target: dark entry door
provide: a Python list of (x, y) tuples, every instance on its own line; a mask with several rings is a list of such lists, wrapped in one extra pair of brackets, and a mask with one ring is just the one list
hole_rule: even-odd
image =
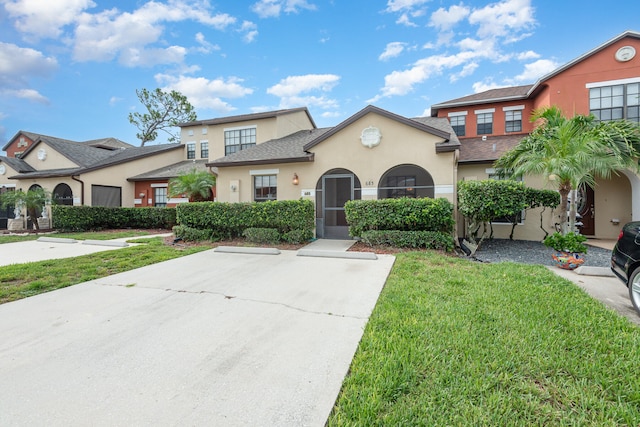
[(593, 188), (585, 184), (586, 185), (581, 186), (578, 192), (578, 202), (577, 211), (582, 216), (581, 220), (583, 224), (581, 230), (581, 234), (586, 235), (595, 235), (595, 221), (594, 198), (594, 192)]
[[(14, 218), (14, 205), (8, 205), (4, 208), (0, 207), (0, 229), (7, 229), (8, 225), (8, 219)], [(8, 188), (2, 187), (0, 190), (0, 195), (8, 191), (14, 191), (14, 188)]]
[(354, 175), (350, 174), (338, 174), (336, 175), (327, 175), (323, 176), (322, 190), (323, 204), (324, 232), (323, 234), (324, 238), (345, 239), (349, 239), (348, 227), (346, 219), (344, 206), (347, 201), (354, 199)]

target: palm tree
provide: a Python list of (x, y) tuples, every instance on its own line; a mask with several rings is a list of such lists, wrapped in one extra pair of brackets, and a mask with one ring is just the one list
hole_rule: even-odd
[(206, 171), (200, 170), (200, 171), (194, 168), (189, 172), (180, 174), (179, 176), (170, 180), (169, 185), (169, 193), (171, 197), (182, 195), (186, 195), (189, 199), (190, 202), (197, 201), (203, 201), (210, 200), (212, 192), (212, 188), (216, 182), (215, 176)]
[(39, 225), (37, 219), (38, 211), (44, 208), (45, 204), (50, 200), (49, 194), (45, 190), (39, 187), (28, 190), (25, 194), (24, 190), (10, 191), (5, 193), (0, 196), (0, 206), (5, 207), (11, 205), (18, 209), (26, 208), (28, 217), (30, 216), (35, 228), (39, 231)]
[(571, 118), (565, 118), (558, 107), (552, 106), (533, 111), (531, 121), (541, 121), (539, 126), (516, 146), (498, 159), (494, 165), (506, 176), (520, 176), (528, 174), (542, 175), (545, 179), (555, 182), (561, 197), (560, 210), (560, 226), (564, 235), (575, 228), (576, 204), (572, 202), (568, 222), (567, 217), (568, 196), (571, 192), (575, 201), (576, 191), (583, 183), (594, 187), (596, 177), (606, 179), (624, 169), (640, 170), (637, 160), (640, 153), (640, 128), (634, 123), (626, 121), (617, 121), (597, 122), (592, 115), (576, 115)]

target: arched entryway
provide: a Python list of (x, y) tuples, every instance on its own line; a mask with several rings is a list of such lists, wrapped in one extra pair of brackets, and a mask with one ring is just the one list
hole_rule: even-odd
[(403, 164), (391, 168), (384, 173), (381, 178), (378, 187), (378, 199), (390, 198), (409, 197), (415, 198), (434, 197), (434, 185), (433, 178), (426, 170), (419, 166), (411, 164)]
[(72, 206), (73, 204), (73, 194), (71, 189), (68, 184), (63, 183), (59, 183), (54, 189), (52, 197), (53, 204), (63, 205), (67, 205)]
[(325, 173), (318, 181), (316, 187), (316, 233), (319, 238), (340, 239), (344, 239), (349, 238), (348, 227), (345, 214), (344, 206), (347, 201), (361, 199), (361, 186), (360, 181), (356, 175), (349, 170), (340, 168), (331, 170)]

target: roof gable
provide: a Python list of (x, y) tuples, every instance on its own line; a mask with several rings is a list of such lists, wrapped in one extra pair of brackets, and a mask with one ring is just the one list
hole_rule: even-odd
[(195, 126), (202, 125), (216, 125), (233, 123), (254, 120), (273, 118), (302, 111), (305, 112), (310, 122), (315, 129), (316, 125), (307, 108), (308, 107), (300, 107), (298, 108), (277, 110), (264, 112), (225, 117), (182, 123), (178, 124), (179, 127)]
[(410, 126), (423, 131), (442, 138), (446, 141), (450, 141), (451, 133), (417, 121), (409, 119), (404, 117), (379, 108), (372, 105), (369, 105), (338, 125), (306, 144), (303, 148), (306, 152), (323, 141), (336, 134), (363, 117), (372, 113), (380, 115), (408, 126)]

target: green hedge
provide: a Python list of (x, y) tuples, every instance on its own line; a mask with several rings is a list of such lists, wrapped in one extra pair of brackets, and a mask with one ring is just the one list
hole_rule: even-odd
[(258, 203), (240, 203), (206, 202), (186, 203), (177, 206), (177, 221), (180, 225), (195, 229), (212, 230), (217, 236), (231, 238), (240, 237), (247, 228), (274, 228), (282, 235), (287, 235), (295, 230), (302, 235), (312, 235), (315, 226), (314, 205), (310, 200), (284, 200), (282, 201), (270, 201)]
[(384, 245), (403, 248), (422, 248), (448, 251), (452, 251), (454, 247), (454, 240), (452, 234), (434, 231), (411, 231), (389, 230), (370, 230), (363, 232), (361, 237), (362, 241), (369, 246), (380, 245)]
[(350, 235), (354, 237), (362, 236), (364, 232), (371, 230), (431, 231), (439, 232), (447, 234), (453, 232), (455, 222), (453, 216), (453, 204), (444, 198), (433, 199), (429, 198), (400, 198), (398, 199), (364, 200), (356, 200), (348, 201), (345, 205), (345, 211)]
[(171, 229), (176, 223), (176, 208), (158, 208), (152, 207), (144, 208), (102, 207), (78, 206), (52, 205), (53, 228), (63, 231), (84, 231), (125, 228), (156, 229)]

